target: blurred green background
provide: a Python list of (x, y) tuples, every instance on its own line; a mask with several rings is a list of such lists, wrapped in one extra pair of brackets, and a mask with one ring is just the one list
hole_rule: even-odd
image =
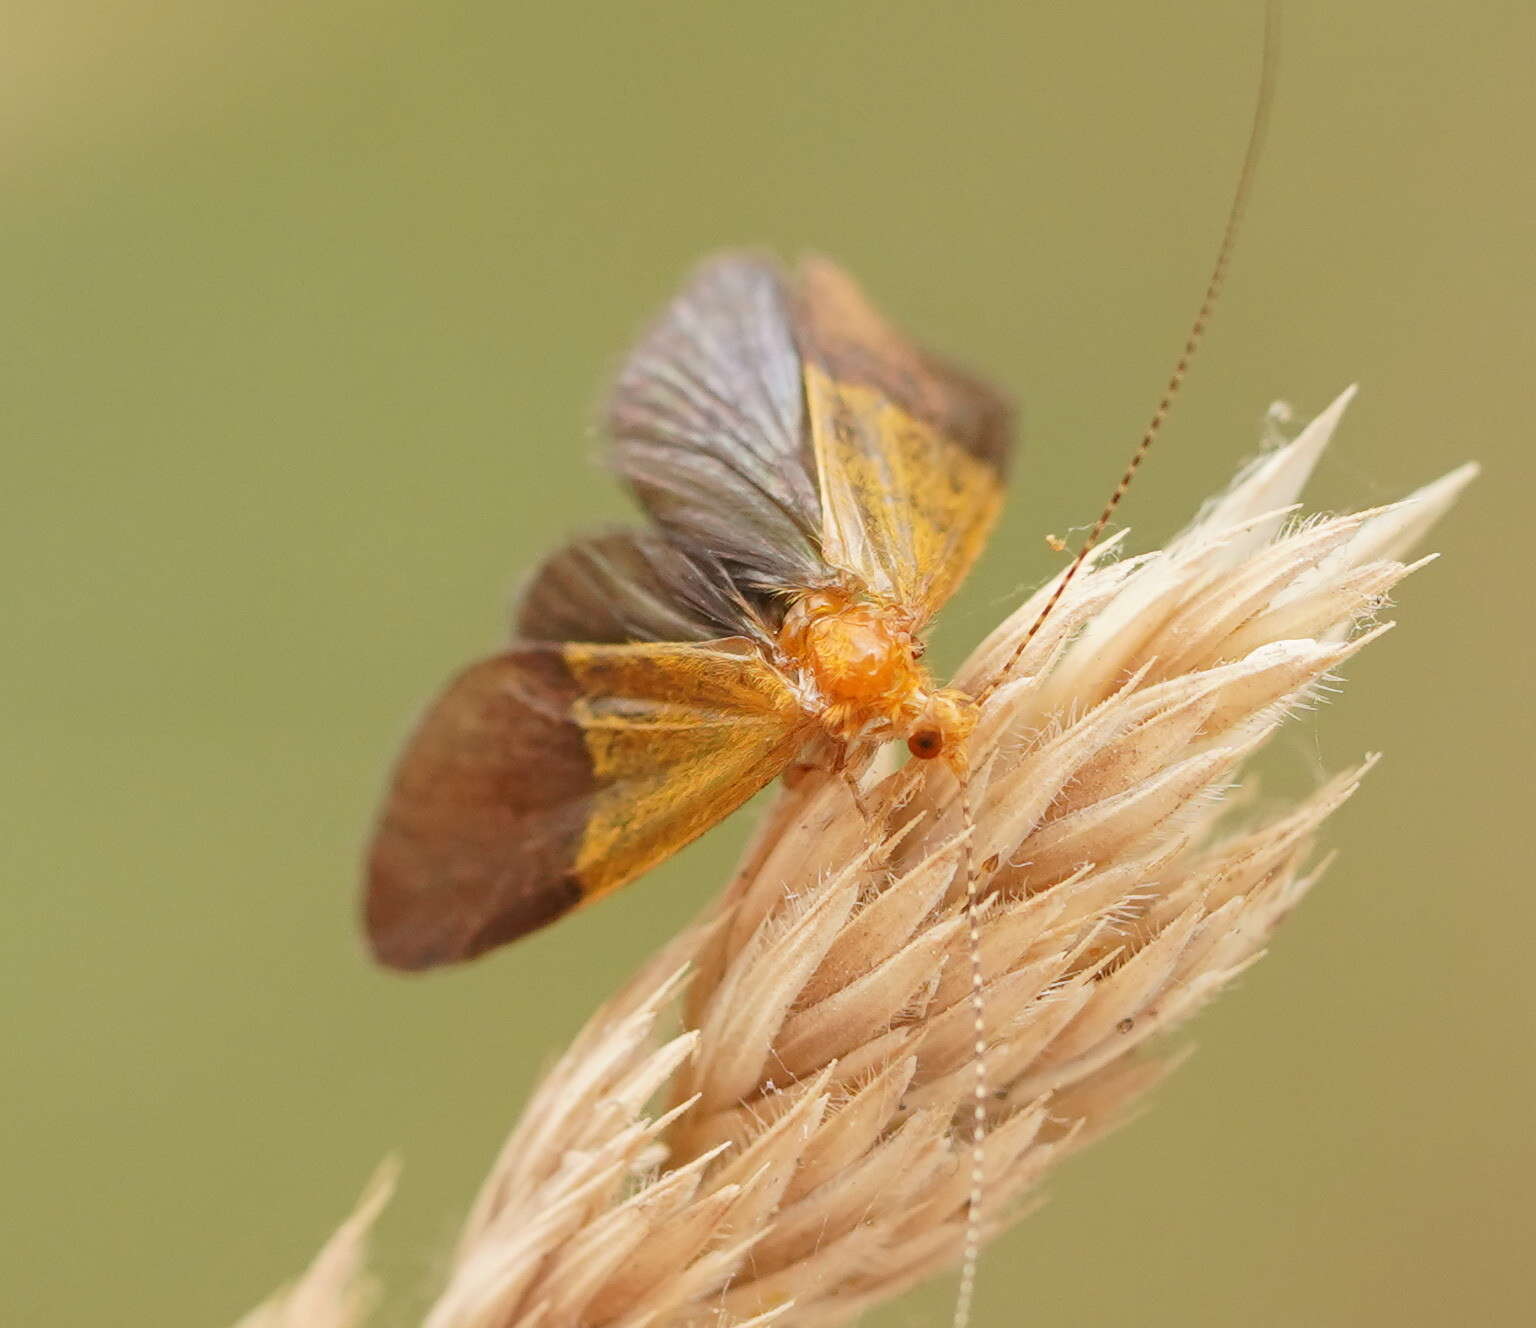
[[(615, 901), (469, 969), (414, 982), (373, 971), (353, 931), (355, 862), (382, 773), (408, 717), (447, 672), (498, 641), (517, 574), (570, 529), (620, 518), (626, 503), (599, 467), (592, 408), (624, 344), (700, 254), (743, 241), (836, 254), (899, 320), (1003, 383), (1024, 402), (1025, 446), (1004, 528), (941, 631), (948, 662), (1054, 563), (1041, 537), (1091, 520), (1151, 407), (1202, 285), (1246, 130), (1261, 25), (1257, 4), (932, 7), (929, 3), (623, 6), (163, 1), (8, 5), (0, 68), (0, 436), (4, 459), (3, 1082), (0, 1321), (16, 1325), (225, 1324), (305, 1264), (383, 1154), (402, 1154), (406, 1177), (377, 1242), (394, 1325), (409, 1323), (438, 1277), (460, 1214), (536, 1073), (620, 977), (704, 902), (748, 830), (738, 819)], [(1332, 833), (1343, 858), (1261, 967), (1198, 1024), (1200, 1050), (1140, 1121), (1051, 1180), (1052, 1202), (985, 1263), (980, 1323), (1293, 1326), (1515, 1322), (1527, 1309), (1532, 1141), (1529, 789), (1531, 395), (1536, 16), (1528, 3), (1426, 4), (1287, 4), (1281, 87), (1261, 182), (1228, 297), (1160, 451), (1124, 510), (1139, 548), (1167, 536), (1252, 448), (1272, 398), (1310, 414), (1354, 378), (1365, 385), (1312, 495), (1332, 506), (1386, 500), (1472, 456), (1489, 472), (1434, 542), (1449, 556), (1402, 588), (1399, 631), (1352, 666), (1344, 698), (1278, 744), (1274, 778), (1302, 785), (1376, 747), (1389, 756)], [(886, 1312), (885, 1326), (943, 1321), (947, 1284)]]

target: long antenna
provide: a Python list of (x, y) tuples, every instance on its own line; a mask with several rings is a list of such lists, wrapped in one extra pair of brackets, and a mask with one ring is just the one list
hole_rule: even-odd
[(953, 766), (959, 787), (962, 828), (966, 836), (963, 849), (966, 886), (964, 904), (970, 971), (969, 997), (973, 1021), (973, 1067), (967, 1212), (959, 1287), (953, 1319), (954, 1328), (967, 1328), (971, 1314), (982, 1241), (983, 1208), (985, 1185), (985, 1150), (988, 1077), (986, 1059), (986, 1010), (980, 928), (980, 878), (975, 852), (976, 825), (968, 767), (962, 760)]
[[(1278, 56), (1278, 14), (1275, 0), (1266, 5), (1259, 85), (1245, 152), (1211, 275), (1186, 340), (1157, 406), (1116, 487), (1065, 574), (1002, 669), (996, 672), (976, 698), (984, 702), (1013, 670), (1097, 544), (1162, 427), (1197, 350), (1222, 289), (1249, 198), (1268, 123)], [(952, 1328), (969, 1328), (983, 1233), (987, 1077), (984, 979), (980, 931), (980, 883), (974, 843), (975, 823), (968, 769), (957, 764), (963, 827), (966, 832), (964, 867), (966, 879), (965, 911), (970, 959), (970, 1001), (974, 1019), (974, 1074), (971, 1117), (969, 1191), (959, 1287)]]
[(1099, 541), (1157, 437), (1186, 376), (1222, 290), (1250, 195), (1269, 119), (1278, 57), (1278, 7), (1272, 0), (1266, 7), (1260, 76), (1253, 116), (1242, 163), (1213, 268), (1198, 310), (1160, 400), (1114, 490), (1066, 572), (1056, 584), (1053, 593), (1001, 670), (995, 673), (979, 693), (978, 702), (985, 701), (1010, 674), (1053, 611)]

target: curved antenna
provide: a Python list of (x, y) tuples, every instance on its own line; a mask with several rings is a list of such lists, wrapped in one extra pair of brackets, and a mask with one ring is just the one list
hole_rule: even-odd
[(1266, 6), (1259, 86), (1245, 152), (1216, 257), (1202, 300), (1159, 402), (1115, 488), (1067, 570), (1056, 585), (1050, 597), (1004, 665), (985, 685), (976, 700), (983, 703), (1010, 675), (1097, 544), (1159, 434), (1201, 341), (1225, 282), (1235, 244), (1248, 203), (1268, 123), (1278, 56), (1278, 7), (1273, 1)]
[(969, 999), (973, 1021), (973, 1066), (968, 1194), (960, 1280), (953, 1320), (954, 1328), (967, 1328), (971, 1315), (982, 1242), (983, 1205), (985, 1190), (985, 1146), (987, 1119), (986, 1009), (980, 927), (980, 877), (975, 850), (976, 823), (968, 767), (962, 759), (951, 765), (958, 782), (964, 846), (965, 895), (964, 904), (970, 975)]
[[(982, 704), (1012, 671), (1098, 543), (1162, 427), (1197, 350), (1222, 289), (1249, 198), (1268, 123), (1278, 55), (1278, 11), (1274, 0), (1266, 5), (1260, 75), (1254, 111), (1242, 164), (1211, 274), (1187, 338), (1157, 406), (1116, 487), (1065, 574), (1006, 663), (976, 696)], [(974, 1018), (973, 1079), (969, 1190), (959, 1288), (952, 1328), (969, 1328), (983, 1233), (987, 1083), (984, 975), (980, 931), (980, 875), (975, 856), (975, 820), (968, 769), (956, 764), (963, 826), (966, 831), (964, 868), (966, 879), (965, 903), (971, 978), (970, 1002)]]

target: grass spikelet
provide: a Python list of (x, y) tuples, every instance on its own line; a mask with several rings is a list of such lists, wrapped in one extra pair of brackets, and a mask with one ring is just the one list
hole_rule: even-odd
[[(864, 785), (877, 827), (872, 836), (839, 778), (810, 776), (782, 794), (708, 919), (676, 941), (599, 1011), (539, 1087), (475, 1201), (428, 1328), (620, 1328), (838, 1324), (957, 1263), (963, 1244), (969, 1181), (970, 1038), (960, 795), (947, 771), (914, 763)], [(1019, 1218), (1048, 1169), (1115, 1126), (1170, 1066), (1162, 1039), (1262, 955), (1274, 929), (1322, 874), (1311, 849), (1319, 827), (1356, 791), (1370, 760), (1258, 819), (1241, 814), (1244, 764), (1390, 624), (1377, 621), (1390, 592), (1416, 566), (1402, 559), (1474, 474), (1468, 466), (1390, 506), (1321, 521), (1297, 521), (1296, 498), (1350, 398), (1346, 392), (1291, 443), (1257, 460), (1162, 552), (1118, 559), (1102, 545), (986, 703), (970, 747), (975, 857), (982, 875), (981, 957), (986, 996), (989, 1088), (983, 1211), (989, 1237)], [(357, 1322), (359, 1241), (384, 1193), (376, 1189), (297, 1285), (240, 1326), (339, 1328)], [(957, 682), (976, 691), (1014, 651), (1054, 589), (1047, 584), (981, 644)]]

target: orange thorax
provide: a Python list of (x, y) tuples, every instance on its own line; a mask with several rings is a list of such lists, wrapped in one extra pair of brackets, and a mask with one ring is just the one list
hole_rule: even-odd
[(898, 733), (905, 731), (905, 720), (920, 710), (933, 684), (917, 661), (923, 646), (912, 636), (910, 618), (893, 606), (830, 589), (810, 592), (794, 601), (779, 634), (780, 645), (820, 697), (823, 723), (837, 736), (851, 739), (873, 721), (885, 721)]

